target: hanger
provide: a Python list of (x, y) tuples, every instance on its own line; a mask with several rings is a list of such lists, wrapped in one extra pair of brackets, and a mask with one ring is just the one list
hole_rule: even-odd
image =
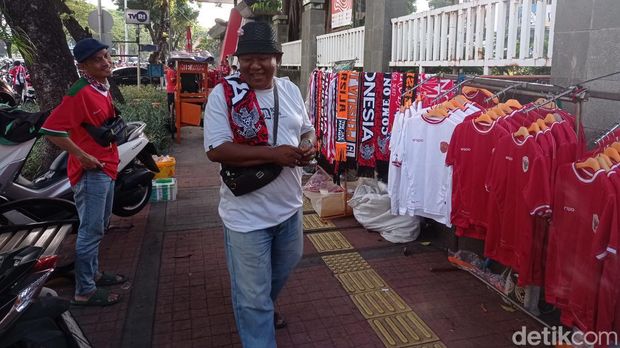
[(535, 134), (541, 131), (541, 130), (537, 122), (533, 122), (528, 129), (528, 132)]
[(536, 122), (542, 131), (544, 131), (548, 129), (550, 127), (548, 127), (543, 119), (538, 119)]
[(599, 153), (596, 158), (599, 163), (604, 170), (605, 168), (605, 171), (609, 171), (613, 165), (613, 163), (610, 158), (606, 155), (602, 153)]
[(544, 120), (544, 124), (545, 123), (549, 125), (550, 125), (556, 122), (556, 120), (553, 114), (549, 113), (545, 116)]
[(468, 86), (463, 86), (462, 88), (462, 92), (463, 94), (467, 94), (476, 93), (478, 90), (479, 89), (474, 87)]
[(508, 105), (504, 103), (500, 103), (499, 102), (498, 107), (507, 114), (509, 114), (513, 112), (513, 109)]
[(440, 118), (444, 118), (448, 116), (448, 112), (443, 105), (440, 104), (435, 107), (431, 108), (426, 114), (426, 116), (432, 116)]
[(611, 146), (610, 146), (606, 148), (603, 153), (609, 157), (609, 158), (614, 160), (616, 163), (620, 163), (620, 152), (615, 148)]
[(529, 135), (529, 131), (528, 128), (522, 126), (512, 135), (515, 137), (521, 136), (525, 138), (526, 137)]
[(579, 169), (589, 168), (595, 171), (597, 171), (601, 169), (601, 167), (599, 163), (596, 159), (592, 158), (588, 158), (588, 159), (582, 162), (577, 162), (575, 165), (576, 168)]
[(524, 107), (515, 99), (510, 99), (503, 103), (514, 109), (520, 109)]
[(616, 149), (619, 153), (620, 151), (620, 142), (615, 142), (609, 146), (613, 148)]
[(485, 123), (492, 124), (493, 122), (493, 120), (489, 114), (485, 112), (474, 120), (477, 123)]
[(534, 104), (536, 104), (549, 109), (557, 109), (557, 107), (556, 103), (552, 101), (548, 101), (548, 99), (543, 98), (539, 98), (534, 101)]

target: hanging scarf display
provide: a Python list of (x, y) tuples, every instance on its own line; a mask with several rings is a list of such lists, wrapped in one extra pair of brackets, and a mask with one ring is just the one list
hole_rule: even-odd
[(359, 140), (358, 173), (359, 176), (374, 176), (376, 139), (375, 134), (375, 118), (380, 116), (376, 114), (376, 106), (377, 102), (379, 73), (363, 72), (362, 99), (362, 106), (360, 107), (361, 115), (361, 124), (360, 131), (358, 136)]
[(336, 122), (335, 133), (335, 173), (339, 173), (339, 164), (346, 161), (346, 153), (347, 149), (346, 136), (348, 112), (347, 107), (350, 72), (346, 71), (342, 71), (337, 73), (337, 77)]
[(415, 88), (415, 74), (412, 72), (407, 72), (404, 77), (403, 90), (401, 93), (408, 91), (408, 92), (404, 94), (403, 99), (403, 105), (405, 108), (409, 108), (413, 102), (414, 100), (414, 91), (410, 91), (414, 86)]
[[(448, 93), (448, 94), (439, 100), (434, 101), (434, 97), (435, 98), (444, 92), (451, 89), (454, 85), (454, 81), (450, 79), (441, 79), (433, 78), (422, 85), (418, 88), (419, 94), (421, 94), (422, 107), (428, 107), (434, 104), (440, 103), (444, 101), (448, 100), (455, 96), (455, 92)], [(429, 77), (434, 75), (422, 73), (419, 77), (421, 81), (425, 80), (428, 76)]]
[(319, 107), (320, 118), (321, 138), (321, 153), (323, 158), (327, 159), (328, 145), (328, 126), (327, 105), (328, 85), (329, 87), (328, 73), (323, 71), (321, 73), (321, 88), (319, 96), (320, 100)]
[(240, 78), (231, 76), (224, 79), (223, 87), (229, 110), (229, 121), (232, 131), (235, 144), (236, 143), (252, 145), (264, 145), (268, 144), (268, 130), (266, 126), (265, 119), (257, 100), (254, 90), (250, 88), (248, 84)]
[(390, 116), (389, 111), (391, 84), (391, 73), (378, 73), (377, 82), (378, 80), (377, 89), (377, 98), (375, 122), (375, 136), (377, 145), (375, 151), (375, 156), (377, 161), (388, 162), (389, 160), (388, 144), (389, 128), (389, 120)]
[(348, 90), (347, 111), (347, 129), (346, 133), (347, 149), (347, 157), (350, 169), (356, 167), (357, 147), (358, 121), (358, 115), (359, 81), (360, 74), (354, 71), (350, 71)]

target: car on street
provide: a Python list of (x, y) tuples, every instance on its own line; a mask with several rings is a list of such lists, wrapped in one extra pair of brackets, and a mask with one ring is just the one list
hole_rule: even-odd
[[(137, 69), (134, 65), (134, 67), (121, 67), (113, 69), (111, 78), (118, 85), (137, 85)], [(145, 68), (140, 68), (140, 78), (141, 84), (153, 84), (157, 85), (160, 83), (159, 78), (150, 78), (148, 75), (148, 70)]]

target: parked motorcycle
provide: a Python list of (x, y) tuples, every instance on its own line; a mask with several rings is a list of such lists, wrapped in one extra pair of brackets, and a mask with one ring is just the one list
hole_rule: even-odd
[[(0, 127), (12, 124), (11, 129), (21, 129), (25, 131), (37, 130), (32, 134), (16, 134), (13, 139), (9, 133), (3, 136), (4, 140), (8, 140), (13, 145), (2, 145), (7, 142), (0, 138), (0, 195), (7, 200), (14, 200), (28, 198), (62, 198), (72, 200), (73, 194), (66, 171), (68, 154), (64, 151), (55, 159), (47, 171), (30, 181), (20, 174), (23, 166), (37, 139), (36, 133), (49, 113), (26, 113), (28, 117), (17, 117), (0, 109)], [(152, 157), (157, 152), (154, 145), (150, 143), (144, 132), (146, 126), (145, 122), (128, 122), (124, 139), (117, 144), (120, 160), (116, 182), (113, 209), (113, 214), (124, 217), (135, 215), (148, 203), (152, 188), (152, 179), (159, 170)]]
[(44, 288), (44, 284), (53, 273), (57, 257), (54, 255), (42, 257), (43, 248), (34, 246), (26, 246), (0, 253), (0, 347), (75, 347), (86, 348), (92, 346), (69, 311), (69, 300), (58, 298), (53, 290)]

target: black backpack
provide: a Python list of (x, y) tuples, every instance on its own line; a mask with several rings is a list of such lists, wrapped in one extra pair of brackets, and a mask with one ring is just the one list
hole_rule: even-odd
[(32, 113), (20, 110), (15, 107), (0, 106), (0, 144), (8, 145), (12, 145), (24, 142), (37, 137), (39, 134), (39, 130), (51, 112), (51, 110)]

